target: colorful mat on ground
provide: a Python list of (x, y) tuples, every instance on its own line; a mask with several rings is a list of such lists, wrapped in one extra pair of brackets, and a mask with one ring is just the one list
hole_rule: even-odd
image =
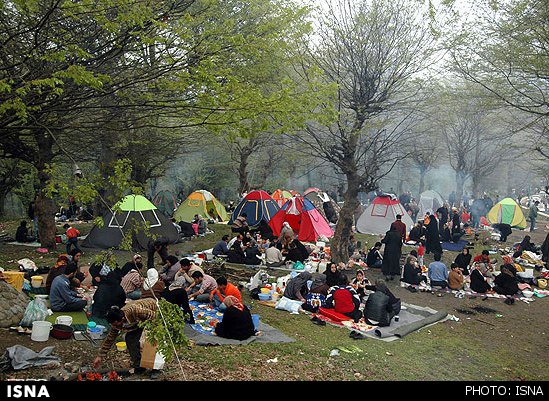
[(460, 241), (456, 243), (450, 242), (442, 242), (441, 245), (443, 250), (453, 251), (460, 252), (467, 246), (468, 242), (469, 241), (464, 240), (460, 240)]
[(190, 301), (189, 303), (196, 323), (190, 326), (195, 330), (200, 333), (210, 335), (214, 335), (214, 326), (216, 321), (221, 321), (223, 318), (223, 314), (218, 311), (210, 305), (205, 303), (201, 303), (196, 301)]
[(62, 316), (68, 316), (72, 317), (72, 326), (79, 325), (87, 325), (87, 324), (89, 320), (85, 312), (81, 311), (82, 312), (55, 312), (51, 315), (45, 319), (53, 324), (55, 324), (57, 317)]

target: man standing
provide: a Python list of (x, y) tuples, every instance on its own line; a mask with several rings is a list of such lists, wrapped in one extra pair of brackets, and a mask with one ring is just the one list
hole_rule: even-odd
[(403, 243), (406, 242), (407, 227), (406, 226), (401, 220), (402, 219), (402, 215), (398, 214), (397, 216), (396, 214), (396, 220), (391, 224), (390, 231), (394, 227), (399, 234)]
[(168, 244), (169, 242), (167, 238), (162, 237), (154, 241), (151, 239), (148, 244), (147, 255), (148, 258), (147, 263), (147, 269), (154, 268), (154, 255), (157, 251), (162, 260), (162, 265), (166, 264), (168, 255), (169, 257), (168, 248)]
[(537, 206), (539, 205), (539, 201), (536, 200), (530, 207), (529, 214), (529, 218), (531, 223), (530, 226), (530, 232), (532, 232), (535, 230), (536, 220), (538, 215), (538, 211)]

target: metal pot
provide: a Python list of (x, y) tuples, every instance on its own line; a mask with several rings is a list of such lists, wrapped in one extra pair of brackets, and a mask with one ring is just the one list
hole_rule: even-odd
[(60, 324), (55, 324), (52, 329), (51, 334), (54, 338), (59, 339), (68, 339), (72, 337), (74, 330), (71, 326)]

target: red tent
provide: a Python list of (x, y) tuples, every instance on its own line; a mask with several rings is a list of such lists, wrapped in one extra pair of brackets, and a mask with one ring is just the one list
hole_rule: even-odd
[(288, 222), (291, 227), (298, 235), (298, 240), (303, 241), (316, 242), (319, 236), (332, 237), (334, 233), (327, 222), (309, 200), (300, 196), (294, 196), (285, 203), (280, 210), (273, 217), (269, 222), (269, 225), (272, 229), (274, 235), (279, 236), (284, 222)]

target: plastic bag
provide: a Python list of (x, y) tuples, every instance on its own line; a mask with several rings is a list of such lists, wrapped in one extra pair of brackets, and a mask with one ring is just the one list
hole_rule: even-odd
[(31, 327), (34, 321), (44, 321), (49, 314), (48, 310), (44, 301), (42, 298), (36, 298), (30, 301), (27, 306), (22, 319), (19, 325), (26, 327)]
[(282, 297), (275, 305), (275, 309), (279, 309), (288, 311), (294, 314), (298, 314), (299, 310), (302, 305), (301, 301), (292, 300), (286, 297)]
[(298, 262), (295, 262), (292, 268), (294, 270), (304, 270), (305, 266), (301, 261), (296, 261)]
[(20, 266), (25, 270), (28, 270), (35, 271), (38, 269), (35, 263), (31, 260), (27, 258), (25, 258), (17, 261)]

